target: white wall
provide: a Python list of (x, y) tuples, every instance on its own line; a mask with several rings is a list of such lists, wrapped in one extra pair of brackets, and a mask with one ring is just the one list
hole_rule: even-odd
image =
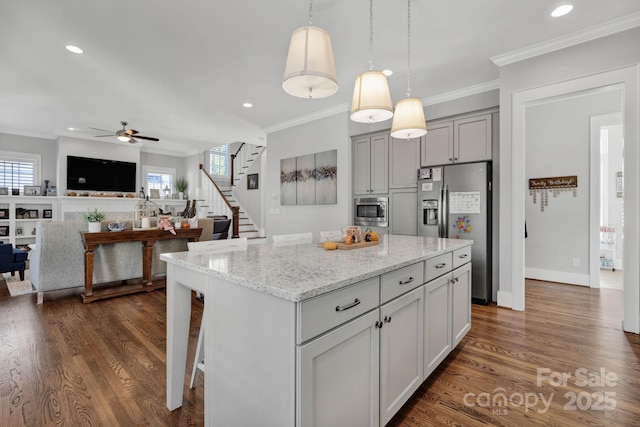
[[(41, 155), (41, 169), (40, 184), (44, 184), (44, 180), (49, 180), (51, 185), (58, 185), (57, 180), (57, 144), (55, 140), (33, 137), (8, 134), (0, 133), (0, 150), (4, 151), (29, 153)], [(59, 186), (58, 191), (61, 191)]]
[[(525, 149), (525, 179), (576, 175), (579, 180), (575, 198), (571, 192), (563, 192), (554, 197), (550, 195), (548, 204), (542, 212), (540, 196), (533, 204), (533, 198), (526, 189), (525, 208), (528, 236), (525, 242), (525, 277), (535, 279), (589, 286), (589, 245), (590, 185), (599, 185), (599, 179), (590, 182), (590, 116), (621, 111), (621, 92), (596, 90), (538, 103), (526, 108)], [(573, 266), (573, 258), (579, 259), (579, 266)]]
[[(267, 235), (295, 233), (312, 231), (317, 240), (320, 231), (338, 229), (351, 223), (349, 213), (351, 186), (351, 143), (348, 133), (348, 114), (341, 113), (325, 118), (269, 134), (267, 144), (266, 172), (262, 174), (266, 203), (266, 229)], [(280, 159), (326, 151), (337, 148), (337, 205), (308, 205), (280, 206)]]

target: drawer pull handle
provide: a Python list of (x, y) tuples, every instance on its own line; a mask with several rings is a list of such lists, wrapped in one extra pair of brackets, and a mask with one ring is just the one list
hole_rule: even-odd
[(405, 281), (401, 280), (399, 281), (399, 285), (409, 284), (410, 283), (414, 281), (414, 278), (413, 277), (409, 277), (409, 279)]
[(466, 254), (460, 254), (458, 257), (462, 259), (466, 258), (468, 255), (469, 254), (464, 253)]
[(436, 265), (435, 266), (436, 269), (440, 269), (446, 267), (447, 264), (445, 263), (440, 263)]
[(344, 306), (336, 306), (335, 311), (340, 312), (340, 311), (344, 311), (354, 307), (360, 304), (361, 302), (360, 300), (356, 298), (353, 302)]

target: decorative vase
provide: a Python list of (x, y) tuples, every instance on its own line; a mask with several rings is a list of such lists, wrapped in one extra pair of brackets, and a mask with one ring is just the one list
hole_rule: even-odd
[(101, 230), (101, 222), (88, 222), (88, 231), (91, 232), (100, 232)]
[(185, 199), (184, 194), (184, 192), (179, 192), (179, 199), (181, 200)]

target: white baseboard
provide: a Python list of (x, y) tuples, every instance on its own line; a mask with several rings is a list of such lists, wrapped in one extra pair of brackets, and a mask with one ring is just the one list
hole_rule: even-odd
[(525, 278), (539, 280), (563, 283), (575, 285), (586, 286), (586, 287), (590, 286), (589, 281), (589, 274), (574, 273), (534, 268), (525, 268)]

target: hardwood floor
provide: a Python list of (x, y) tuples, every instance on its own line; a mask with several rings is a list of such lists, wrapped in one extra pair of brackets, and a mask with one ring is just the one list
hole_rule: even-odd
[[(621, 291), (609, 289), (592, 290), (587, 288), (527, 280), (525, 313), (494, 307), (473, 306), (471, 331), (388, 425), (392, 426), (477, 425), (525, 426), (532, 425), (638, 426), (640, 402), (640, 336), (621, 332)], [(64, 293), (45, 297), (45, 305), (35, 306), (35, 295), (10, 298), (5, 284), (0, 286), (0, 426), (143, 426), (203, 426), (203, 380), (194, 391), (188, 389), (188, 374), (185, 378), (185, 400), (182, 408), (169, 413), (165, 405), (165, 291), (156, 291), (83, 305), (78, 295)], [(195, 300), (188, 361), (193, 359), (202, 305)], [(581, 386), (581, 368), (591, 373), (591, 385)], [(569, 373), (566, 384), (554, 383), (559, 373)], [(609, 384), (595, 384), (602, 368)], [(537, 371), (545, 369), (541, 383), (537, 385)], [(597, 410), (593, 406), (614, 409)], [(520, 403), (523, 398), (530, 406)]]

